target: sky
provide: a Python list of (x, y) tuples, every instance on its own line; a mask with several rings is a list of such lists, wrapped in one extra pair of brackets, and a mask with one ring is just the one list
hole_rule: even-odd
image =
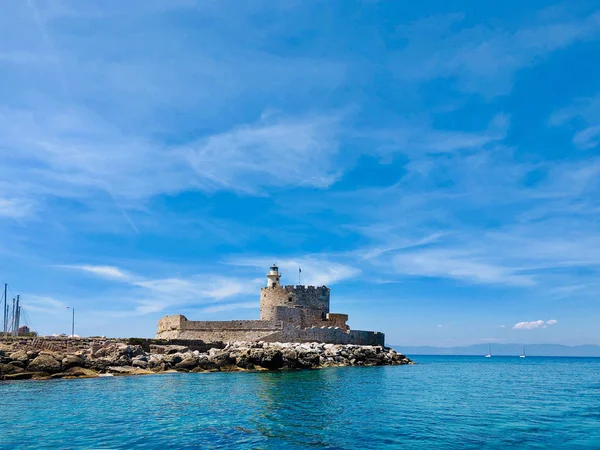
[(280, 265), (283, 284), (298, 284), (298, 267), (302, 268), (301, 283), (330, 286), (332, 312), (348, 313), (350, 328), (383, 331), (389, 344), (454, 346), (486, 342), (600, 344), (600, 1), (404, 2), (338, 0), (320, 1), (139, 0), (94, 2), (27, 0), (3, 3), (0, 30), (0, 281), (8, 283), (9, 300), (20, 293), (27, 323), (42, 334), (69, 333), (74, 307), (76, 335), (153, 336), (161, 316), (182, 313), (190, 320), (258, 319), (259, 290), (271, 262)]

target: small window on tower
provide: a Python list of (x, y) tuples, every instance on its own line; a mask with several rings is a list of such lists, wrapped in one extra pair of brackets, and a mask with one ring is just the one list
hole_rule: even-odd
[(293, 298), (294, 297), (290, 296), (288, 298), (288, 302), (292, 302)]

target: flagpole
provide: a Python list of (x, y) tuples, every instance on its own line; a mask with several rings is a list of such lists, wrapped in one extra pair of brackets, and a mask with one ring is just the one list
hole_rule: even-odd
[(301, 285), (301, 269), (299, 266), (299, 278), (298, 285)]

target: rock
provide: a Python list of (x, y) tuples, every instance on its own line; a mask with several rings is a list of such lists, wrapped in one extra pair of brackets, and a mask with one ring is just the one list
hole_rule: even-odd
[(108, 358), (95, 358), (91, 359), (86, 359), (84, 362), (84, 367), (98, 372), (104, 372), (108, 367), (113, 365), (114, 361)]
[(83, 367), (85, 363), (84, 359), (79, 356), (73, 355), (67, 355), (62, 361), (62, 366), (63, 370), (66, 370), (72, 367)]
[(172, 366), (173, 366), (179, 363), (185, 359), (185, 358), (182, 354), (178, 353), (173, 353), (171, 354), (166, 354), (164, 357), (164, 362)]
[(20, 373), (24, 372), (23, 368), (17, 366), (13, 364), (14, 362), (14, 361), (8, 364), (0, 364), (0, 375), (7, 374), (11, 374)]
[(47, 372), (51, 374), (56, 373), (61, 371), (61, 363), (56, 360), (51, 355), (41, 354), (28, 364), (28, 371), (35, 372)]
[(22, 361), (14, 360), (16, 361), (11, 361), (7, 364), (9, 364), (13, 366), (21, 368), (25, 368), (26, 366), (26, 362)]
[(185, 346), (175, 345), (150, 345), (150, 354), (164, 354), (183, 353), (189, 351), (189, 348)]
[(9, 358), (14, 361), (20, 361), (26, 363), (29, 361), (29, 356), (28, 356), (26, 351), (23, 350), (19, 350), (14, 352), (9, 355)]
[(134, 359), (132, 362), (132, 366), (144, 369), (147, 369), (149, 365), (148, 361), (147, 361), (144, 359)]
[(36, 374), (32, 372), (20, 372), (22, 373), (18, 373), (8, 374), (4, 375), (4, 379), (7, 380), (25, 380), (33, 378), (33, 376)]
[(132, 367), (110, 366), (112, 367), (108, 367), (107, 371), (114, 374), (121, 375), (134, 375), (151, 374), (154, 372), (138, 368)]
[(106, 370), (110, 373), (124, 374), (128, 374), (135, 371), (136, 369), (137, 368), (129, 367), (113, 366), (109, 366)]
[(84, 378), (93, 378), (98, 377), (98, 373), (93, 371), (92, 370), (80, 367), (72, 367), (65, 372), (71, 376)]
[(276, 370), (282, 368), (284, 364), (282, 352), (279, 349), (271, 348), (264, 351), (261, 359), (256, 362), (256, 364), (267, 369), (272, 370)]
[(198, 362), (198, 367), (192, 370), (194, 371), (192, 372), (209, 371), (218, 371), (219, 369), (216, 364), (212, 361), (208, 359), (199, 359)]
[(298, 357), (298, 366), (308, 368), (318, 367), (320, 363), (320, 355), (315, 352), (299, 352)]
[(178, 370), (190, 371), (198, 366), (198, 361), (195, 357), (191, 357), (185, 359), (174, 366), (175, 369)]
[(141, 356), (145, 355), (145, 353), (141, 345), (131, 345), (130, 348), (130, 352), (129, 356), (132, 357)]

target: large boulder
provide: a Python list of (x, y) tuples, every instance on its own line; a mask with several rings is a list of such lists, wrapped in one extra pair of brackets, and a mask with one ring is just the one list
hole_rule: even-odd
[(63, 370), (66, 370), (73, 367), (84, 367), (85, 363), (84, 359), (82, 357), (75, 355), (67, 355), (62, 361), (62, 366)]
[(19, 373), (24, 372), (23, 368), (17, 366), (11, 363), (12, 364), (0, 364), (0, 375)]
[(193, 357), (189, 357), (178, 363), (173, 367), (177, 370), (190, 371), (197, 367), (198, 365), (198, 359), (197, 359)]
[(150, 354), (165, 354), (184, 353), (189, 351), (189, 347), (178, 345), (156, 345), (152, 344), (154, 345), (150, 345)]
[(61, 363), (49, 355), (41, 354), (28, 364), (28, 371), (33, 372), (44, 372), (52, 374), (53, 373), (57, 373), (61, 371)]
[(132, 364), (133, 367), (139, 367), (137, 368), (147, 369), (149, 365), (148, 361), (147, 361), (144, 356), (143, 358), (137, 358), (133, 359)]
[(26, 363), (29, 361), (29, 357), (26, 351), (24, 350), (18, 350), (14, 352), (12, 352), (9, 356), (9, 358), (14, 361), (20, 361)]

